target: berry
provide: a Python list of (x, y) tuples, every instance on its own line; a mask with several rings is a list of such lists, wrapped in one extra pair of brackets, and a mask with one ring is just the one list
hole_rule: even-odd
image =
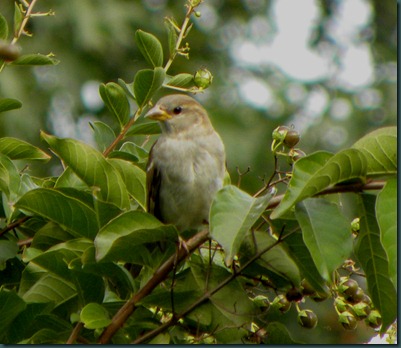
[(312, 310), (307, 309), (305, 310), (301, 310), (298, 314), (297, 321), (300, 326), (311, 329), (316, 327), (318, 320), (318, 319), (316, 315)]
[(283, 313), (287, 313), (291, 306), (291, 302), (289, 302), (283, 294), (279, 294), (273, 301), (272, 306), (276, 307), (278, 309)]
[(300, 136), (298, 132), (294, 130), (288, 130), (286, 134), (284, 139), (284, 143), (287, 147), (292, 148), (296, 145), (297, 145), (300, 139)]
[(291, 289), (287, 291), (286, 295), (285, 295), (287, 300), (291, 302), (297, 302), (301, 301), (303, 297), (302, 293), (299, 289), (295, 288), (291, 288)]
[(345, 330), (353, 330), (355, 329), (357, 325), (357, 321), (355, 317), (349, 311), (345, 311), (342, 313), (340, 313), (339, 317), (339, 321)]

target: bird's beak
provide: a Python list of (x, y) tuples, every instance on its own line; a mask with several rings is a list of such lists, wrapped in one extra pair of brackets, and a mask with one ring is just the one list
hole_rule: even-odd
[(161, 107), (157, 105), (150, 109), (145, 116), (145, 118), (149, 118), (150, 119), (159, 121), (163, 121), (167, 120), (171, 118), (171, 115), (169, 114), (164, 110), (160, 108)]

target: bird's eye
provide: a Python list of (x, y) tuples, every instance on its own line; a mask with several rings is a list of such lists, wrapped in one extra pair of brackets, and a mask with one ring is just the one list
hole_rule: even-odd
[(178, 115), (179, 114), (181, 113), (182, 109), (182, 107), (178, 106), (173, 109), (174, 114)]

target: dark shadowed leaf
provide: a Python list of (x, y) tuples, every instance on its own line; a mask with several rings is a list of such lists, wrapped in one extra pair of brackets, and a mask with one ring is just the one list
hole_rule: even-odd
[(3, 112), (21, 108), (22, 107), (22, 103), (19, 100), (10, 98), (0, 98), (0, 112)]

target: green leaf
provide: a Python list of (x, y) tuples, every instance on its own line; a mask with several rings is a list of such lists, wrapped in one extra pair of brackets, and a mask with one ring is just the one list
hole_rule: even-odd
[(86, 190), (88, 189), (88, 185), (76, 175), (74, 171), (69, 167), (67, 167), (62, 174), (58, 177), (56, 182), (54, 186), (54, 188), (60, 188), (65, 187), (74, 188), (82, 190)]
[(106, 84), (101, 84), (99, 87), (99, 92), (103, 101), (111, 113), (116, 119), (119, 123), (121, 128), (128, 122), (129, 118), (129, 114), (130, 110), (129, 103), (123, 88), (115, 83), (111, 82)]
[(302, 230), (304, 242), (308, 249), (317, 268), (324, 279), (328, 281), (332, 281), (333, 272), (343, 263), (345, 259), (349, 258), (352, 250), (352, 236), (349, 223), (337, 205), (321, 198), (312, 198), (303, 201), (296, 206), (295, 214)]
[(147, 123), (135, 124), (133, 125), (126, 134), (126, 136), (143, 135), (149, 135), (160, 134), (161, 132), (159, 122), (145, 122)]
[(300, 273), (297, 265), (285, 249), (282, 244), (273, 245), (278, 241), (274, 238), (265, 232), (255, 231), (248, 234), (246, 239), (242, 246), (239, 254), (241, 264), (244, 264), (258, 252), (262, 250), (269, 249), (264, 253), (244, 271), (247, 273), (256, 276), (267, 275), (272, 282), (278, 288), (283, 289), (287, 289), (290, 287), (298, 286), (301, 282)]
[(299, 269), (302, 275), (317, 292), (322, 293), (328, 293), (328, 288), (325, 284), (325, 282), (315, 264), (310, 253), (303, 240), (301, 232), (295, 232), (287, 236), (283, 241), (283, 245), (285, 245), (288, 250), (291, 257), (295, 262)]
[(98, 227), (97, 221), (95, 213), (91, 207), (77, 199), (57, 190), (51, 189), (44, 189), (41, 188), (29, 191), (15, 204), (19, 209), (23, 209), (39, 215), (58, 224), (72, 233), (77, 236), (81, 236), (93, 239), (97, 233)]
[(397, 127), (386, 127), (384, 128), (380, 128), (368, 134), (356, 142), (352, 147), (361, 151), (365, 156), (367, 160), (367, 175), (370, 176), (397, 175)]
[(351, 180), (363, 180), (366, 174), (367, 164), (365, 157), (361, 152), (355, 149), (347, 149), (333, 155), (327, 152), (320, 151), (300, 159), (295, 163), (292, 177), (283, 199), (277, 208), (271, 213), (271, 218), (275, 219), (285, 214), (298, 202), (306, 198), (311, 197), (325, 189), (339, 183)]
[(27, 302), (35, 302), (40, 303), (53, 302), (57, 306), (67, 301), (76, 296), (76, 290), (74, 284), (57, 276), (50, 273), (46, 273), (26, 291), (22, 297)]
[(131, 163), (127, 161), (120, 159), (109, 159), (109, 163), (110, 163), (118, 170), (126, 185), (128, 191), (141, 207), (146, 211), (146, 174), (143, 170)]
[(397, 287), (397, 213), (397, 178), (391, 178), (386, 184), (382, 191), (378, 194), (376, 204), (376, 215), (380, 230), (380, 238), (387, 255), (389, 263), (389, 275), (392, 280), (395, 287)]
[(113, 130), (106, 124), (100, 121), (94, 121), (96, 122), (91, 122), (89, 123), (94, 132), (94, 138), (96, 142), (98, 149), (103, 152), (115, 139), (115, 134)]
[(266, 208), (270, 198), (270, 194), (256, 199), (231, 184), (222, 188), (216, 195), (211, 206), (209, 219), (211, 236), (221, 244), (225, 252), (226, 256), (225, 261), (227, 265), (231, 265), (233, 258), (237, 253), (246, 234)]
[(10, 159), (15, 160), (23, 159), (27, 160), (31, 160), (48, 161), (51, 157), (44, 152), (40, 149), (24, 141), (14, 138), (9, 137), (0, 138), (0, 152), (9, 157)]
[(22, 103), (19, 100), (10, 98), (0, 98), (0, 112), (3, 112), (21, 108), (22, 107)]
[[(250, 299), (238, 280), (235, 278), (211, 296), (210, 300), (219, 312), (225, 316), (227, 321), (234, 323), (237, 325), (242, 325), (249, 322), (249, 318), (258, 313), (259, 309)], [(189, 262), (191, 270), (197, 284), (202, 292), (211, 291), (219, 286), (223, 282), (232, 275), (225, 268), (212, 264), (207, 261), (204, 263), (199, 256), (192, 254)]]
[(12, 324), (13, 320), (26, 308), (26, 304), (15, 292), (4, 289), (0, 289), (0, 314), (1, 312), (0, 321), (0, 328), (1, 326), (0, 335), (0, 342), (4, 342), (4, 337), (8, 330), (8, 326)]
[(138, 71), (135, 76), (133, 89), (137, 104), (139, 108), (143, 108), (150, 100), (155, 92), (161, 87), (164, 81), (165, 76), (165, 72), (163, 68), (157, 67), (154, 70), (146, 69)]
[[(167, 19), (165, 22), (166, 27), (168, 34), (168, 43), (170, 58), (175, 56), (176, 51), (176, 45), (178, 37), (176, 30), (174, 27), (174, 25)], [(174, 19), (170, 19), (173, 21), (174, 21)]]
[(20, 28), (22, 22), (23, 16), (23, 14), (20, 7), (16, 1), (14, 4), (14, 36), (16, 37), (18, 36), (18, 32)]
[(17, 254), (19, 249), (17, 243), (13, 241), (7, 240), (0, 240), (0, 271), (4, 270), (6, 268), (6, 264), (7, 260), (14, 258)]
[(15, 60), (10, 64), (15, 65), (23, 66), (32, 65), (37, 66), (48, 65), (57, 65), (59, 62), (59, 60), (53, 58), (47, 55), (37, 54), (27, 54), (21, 56)]
[(89, 303), (81, 310), (80, 317), (80, 321), (84, 324), (85, 328), (90, 329), (99, 329), (108, 326), (111, 322), (109, 314), (107, 310), (99, 304), (95, 303)]
[(120, 151), (123, 152), (130, 154), (136, 157), (136, 161), (140, 163), (142, 163), (147, 162), (148, 158), (148, 151), (143, 148), (132, 142), (126, 142), (121, 146)]
[(397, 293), (388, 273), (388, 262), (386, 253), (381, 243), (379, 227), (376, 220), (375, 213), (375, 204), (376, 198), (374, 195), (362, 194), (359, 204), (360, 218), (360, 229), (355, 248), (356, 255), (365, 273), (366, 277), (368, 290), (374, 305), (378, 310), (382, 317), (382, 326), (380, 332), (383, 334), (394, 321), (397, 316)]
[(100, 230), (95, 239), (96, 257), (96, 261), (117, 260), (129, 261), (134, 255), (132, 255), (132, 247), (146, 243), (152, 243), (160, 241), (169, 240), (174, 242), (178, 240), (178, 232), (173, 226), (169, 225), (165, 226), (153, 216), (144, 212), (134, 211), (130, 211), (120, 215), (111, 221)]
[(3, 191), (11, 202), (15, 200), (19, 196), (21, 184), (21, 181), (19, 173), (13, 162), (6, 156), (0, 153), (0, 191)]
[(189, 85), (193, 82), (194, 76), (190, 74), (186, 73), (182, 73), (172, 77), (167, 83), (167, 85), (177, 87), (185, 87)]
[(77, 140), (69, 139), (62, 139), (46, 134), (42, 131), (41, 136), (43, 140), (45, 140), (50, 147), (88, 186), (100, 189), (100, 195), (104, 201), (113, 203), (118, 207), (126, 210), (129, 206), (129, 198), (127, 190), (123, 181), (119, 173), (107, 160), (102, 154), (90, 146)]
[(141, 30), (137, 30), (135, 34), (135, 41), (140, 51), (147, 61), (154, 67), (161, 67), (163, 64), (163, 53), (162, 46), (158, 39), (153, 35), (149, 33), (145, 32)]
[(9, 31), (7, 22), (4, 16), (0, 14), (0, 40), (7, 40), (8, 36), (8, 31)]
[(267, 337), (264, 343), (268, 345), (291, 345), (300, 344), (300, 342), (298, 342), (292, 339), (287, 329), (282, 323), (276, 322), (270, 322), (266, 329), (266, 337)]

